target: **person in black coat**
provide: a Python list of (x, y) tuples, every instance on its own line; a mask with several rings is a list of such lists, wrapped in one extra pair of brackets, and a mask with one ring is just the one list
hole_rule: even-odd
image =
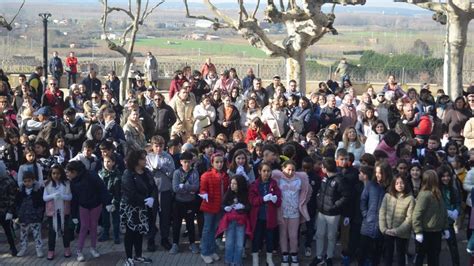
[(91, 247), (90, 252), (93, 257), (96, 258), (100, 256), (96, 249), (97, 235), (97, 227), (103, 205), (110, 206), (111, 198), (104, 183), (96, 173), (87, 171), (84, 165), (81, 161), (70, 161), (66, 167), (66, 174), (71, 183), (72, 200), (71, 207), (72, 220), (74, 224), (78, 224), (80, 218), (81, 223), (77, 248), (77, 259), (79, 262), (86, 261), (82, 252), (87, 233), (89, 233), (91, 240)]
[(49, 71), (52, 75), (57, 81), (57, 86), (60, 87), (60, 85), (61, 77), (64, 72), (63, 66), (61, 58), (59, 58), (58, 53), (59, 52), (55, 51), (53, 53), (53, 58), (50, 60), (49, 65)]
[(86, 90), (86, 98), (89, 99), (90, 99), (92, 92), (100, 93), (102, 84), (100, 80), (97, 77), (97, 73), (95, 70), (91, 70), (86, 78), (83, 79), (81, 84), (82, 84), (85, 86)]
[(7, 144), (3, 152), (3, 159), (8, 170), (18, 172), (19, 167), (23, 162), (23, 149), (22, 145), (19, 141), (20, 136), (18, 130), (14, 128), (9, 128), (11, 129), (7, 129), (6, 134), (5, 140)]
[[(156, 226), (150, 223), (150, 217), (151, 209), (158, 203), (154, 201), (157, 197), (157, 188), (155, 184), (151, 173), (146, 167), (146, 151), (142, 150), (132, 150), (127, 157), (127, 169), (122, 176), (121, 191), (120, 216), (121, 220), (121, 225), (126, 228), (124, 239), (124, 243), (126, 255), (126, 265), (133, 265), (134, 261), (137, 262), (152, 263), (151, 259), (142, 256), (142, 249), (143, 235), (150, 231), (150, 226)], [(135, 257), (133, 257), (133, 248), (135, 248)]]
[(200, 103), (203, 96), (209, 93), (211, 90), (210, 86), (207, 83), (203, 78), (201, 72), (197, 71), (196, 69), (193, 73), (193, 79), (191, 92), (195, 95), (197, 104), (198, 103)]
[(80, 118), (76, 118), (76, 110), (73, 108), (69, 108), (64, 111), (64, 119), (62, 128), (65, 142), (69, 145), (72, 153), (73, 158), (77, 153), (81, 151), (82, 145), (86, 138), (86, 130), (84, 121)]
[(167, 143), (170, 139), (170, 130), (172, 126), (177, 120), (176, 115), (174, 111), (170, 106), (166, 104), (164, 100), (164, 96), (160, 93), (156, 93), (154, 96), (153, 117), (154, 123), (155, 121), (154, 135), (161, 135)]

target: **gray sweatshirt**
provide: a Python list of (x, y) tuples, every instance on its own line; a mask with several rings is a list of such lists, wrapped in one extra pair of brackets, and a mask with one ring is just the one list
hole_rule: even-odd
[[(175, 192), (175, 200), (181, 202), (190, 202), (194, 200), (199, 188), (199, 173), (194, 169), (192, 169), (187, 173), (181, 168), (174, 170), (172, 183), (173, 187), (173, 191)], [(180, 184), (184, 184), (181, 186), (180, 188)]]
[(166, 152), (162, 152), (161, 154), (149, 153), (146, 157), (146, 166), (152, 173), (159, 192), (169, 191), (172, 190), (172, 176), (174, 169), (175, 171), (175, 166), (174, 161), (170, 154)]

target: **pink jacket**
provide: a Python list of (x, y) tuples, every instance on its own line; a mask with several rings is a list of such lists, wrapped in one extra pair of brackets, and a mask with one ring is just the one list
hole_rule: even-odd
[[(303, 223), (310, 220), (310, 217), (307, 208), (307, 204), (311, 197), (312, 189), (309, 183), (308, 175), (304, 172), (295, 172), (295, 176), (300, 178), (302, 182), (301, 189), (299, 196), (299, 204), (300, 218), (300, 222)], [(272, 177), (279, 185), (279, 179), (287, 177), (279, 170), (272, 170)], [(283, 216), (281, 206), (278, 210), (278, 221), (280, 225), (283, 220)]]
[(220, 221), (216, 233), (216, 237), (225, 231), (226, 231), (229, 225), (232, 221), (236, 221), (238, 225), (245, 225), (245, 235), (247, 235), (251, 240), (253, 237), (253, 233), (249, 218), (247, 213), (240, 213), (235, 210), (230, 211), (232, 212), (226, 212)]
[(375, 150), (379, 150), (383, 151), (388, 155), (388, 159), (387, 160), (390, 165), (392, 168), (395, 167), (398, 159), (397, 160), (396, 150), (394, 147), (390, 147), (390, 146), (386, 144), (384, 140), (382, 140), (376, 148)]

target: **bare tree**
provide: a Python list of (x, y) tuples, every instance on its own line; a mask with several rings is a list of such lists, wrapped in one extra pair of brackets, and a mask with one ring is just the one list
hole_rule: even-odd
[[(253, 46), (260, 49), (270, 56), (275, 57), (282, 57), (286, 59), (286, 78), (287, 82), (292, 79), (296, 79), (303, 93), (305, 92), (306, 82), (305, 61), (307, 48), (319, 41), (326, 33), (331, 32), (337, 35), (337, 31), (333, 28), (335, 4), (352, 5), (365, 4), (366, 0), (305, 0), (297, 4), (296, 0), (280, 0), (276, 3), (272, 0), (268, 0), (263, 4), (258, 0), (253, 10), (247, 10), (243, 0), (237, 0), (239, 12), (237, 18), (233, 18), (225, 14), (220, 10), (209, 0), (203, 0), (215, 17), (214, 18), (200, 15), (191, 15), (188, 4), (188, 0), (183, 0), (186, 8), (186, 15), (188, 18), (201, 19), (211, 21), (215, 30), (222, 28), (230, 28), (236, 31)], [(257, 13), (261, 5), (265, 5), (264, 14), (264, 21), (275, 24), (284, 24), (287, 31), (287, 36), (282, 40), (276, 41), (272, 41), (261, 27), (257, 18)], [(327, 14), (321, 11), (323, 4), (334, 4), (331, 13)]]
[(447, 0), (443, 2), (439, 1), (421, 0), (395, 0), (395, 2), (407, 2), (428, 10), (434, 11), (433, 18), (436, 21), (446, 26), (446, 34), (444, 58), (444, 69), (443, 86), (452, 99), (463, 94), (463, 61), (465, 49), (467, 42), (467, 38), (468, 26), (471, 20), (474, 19), (474, 2), (466, 0)]
[(15, 20), (18, 15), (23, 7), (25, 3), (25, 0), (23, 0), (21, 5), (17, 12), (13, 18), (10, 22), (7, 22), (6, 18), (2, 16), (0, 16), (0, 27), (4, 27), (5, 28), (9, 31), (13, 30), (12, 29), (12, 24)]
[[(158, 8), (165, 0), (161, 0), (156, 3), (150, 3), (150, 0), (135, 0), (133, 5), (132, 0), (128, 0), (128, 7), (126, 8), (109, 6), (108, 0), (100, 0), (103, 7), (103, 14), (101, 20), (103, 32), (105, 36), (105, 40), (109, 49), (118, 52), (124, 57), (123, 68), (120, 77), (121, 82), (120, 89), (120, 102), (122, 103), (125, 101), (127, 88), (129, 88), (129, 83), (127, 78), (131, 62), (133, 62), (134, 56), (134, 51), (135, 43), (138, 31), (150, 14)], [(128, 25), (122, 34), (118, 42), (112, 41), (109, 37), (109, 33), (107, 27), (107, 23), (109, 15), (114, 12), (124, 13), (129, 19)]]

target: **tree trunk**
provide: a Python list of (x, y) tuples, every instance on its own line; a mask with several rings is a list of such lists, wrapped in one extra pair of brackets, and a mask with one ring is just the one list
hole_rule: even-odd
[(448, 94), (453, 100), (457, 97), (463, 95), (463, 61), (465, 49), (467, 41), (467, 35), (469, 19), (454, 13), (455, 12), (448, 12), (448, 30), (445, 52), (445, 60), (448, 56), (450, 61), (445, 62), (448, 76), (443, 77), (448, 81), (443, 83), (448, 85), (446, 89)]
[(299, 51), (295, 56), (286, 58), (286, 80), (288, 84), (291, 79), (296, 80), (301, 93), (306, 96), (306, 70), (305, 61), (306, 55), (305, 51)]
[(128, 76), (131, 61), (131, 57), (130, 55), (124, 57), (124, 61), (121, 75), (120, 80), (121, 80), (120, 87), (120, 92), (119, 101), (122, 106), (124, 106), (126, 100), (127, 92), (127, 91), (130, 86)]

